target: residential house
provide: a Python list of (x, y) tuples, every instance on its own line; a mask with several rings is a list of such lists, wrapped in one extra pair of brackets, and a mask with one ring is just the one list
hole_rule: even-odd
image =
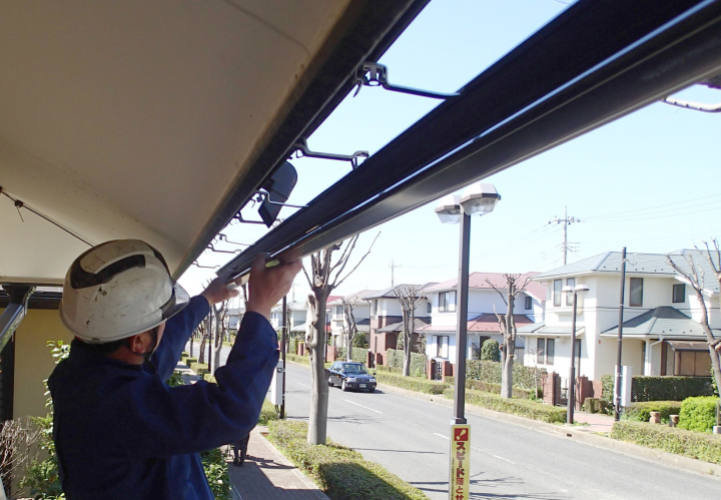
[[(393, 349), (397, 347), (398, 334), (403, 331), (402, 308), (397, 294), (405, 287), (418, 287), (425, 288), (431, 284), (416, 285), (400, 284), (364, 298), (370, 305), (370, 341), (369, 348), (376, 356), (377, 361), (378, 355), (383, 356), (388, 349)], [(430, 321), (430, 302), (425, 298), (418, 302), (415, 312), (416, 326), (414, 333), (414, 342), (417, 342), (418, 335), (422, 335), (420, 328), (425, 327)]]
[[(287, 320), (290, 333), (305, 333), (306, 325), (308, 318), (307, 305), (305, 302), (297, 301), (288, 301), (287, 304), (288, 316)], [(282, 303), (278, 304), (272, 308), (270, 322), (272, 326), (276, 331), (280, 331), (283, 325), (282, 310)]]
[[(496, 314), (506, 314), (507, 308), (501, 293), (505, 299), (507, 291), (507, 282), (503, 273), (489, 273), (473, 272), (469, 276), (467, 332), (468, 336), (467, 357), (479, 359), (480, 349), (485, 341), (491, 339), (496, 340), (500, 344), (504, 343)], [(431, 324), (424, 329), (426, 336), (426, 355), (430, 358), (449, 361), (455, 364), (456, 354), (457, 308), (457, 277), (428, 287), (423, 291), (428, 295), (431, 314)], [(524, 290), (516, 298), (513, 314), (516, 326), (530, 325), (543, 320), (546, 290), (544, 285), (530, 280)], [(536, 273), (520, 274), (519, 286)], [(524, 343), (520, 338), (517, 342), (517, 347), (523, 349)]]
[(327, 303), (330, 311), (330, 324), (332, 339), (332, 345), (339, 347), (346, 347), (346, 337), (348, 330), (348, 323), (344, 311), (344, 301), (351, 305), (353, 310), (353, 315), (359, 335), (364, 335), (367, 342), (370, 343), (370, 304), (365, 298), (377, 294), (378, 290), (363, 290), (344, 297), (339, 297)]
[[(575, 357), (577, 375), (600, 381), (601, 375), (614, 373), (617, 357), (617, 345), (621, 266), (621, 252), (608, 252), (537, 275), (535, 280), (548, 286), (545, 322), (520, 328), (526, 340), (525, 365), (537, 364), (560, 375), (562, 384), (566, 386), (570, 370), (571, 348), (572, 294), (562, 290), (565, 286), (587, 285), (590, 291), (578, 297)], [(665, 254), (636, 253), (627, 255), (624, 303), (622, 364), (631, 366), (633, 374), (664, 376), (669, 375), (709, 376), (710, 363), (705, 336), (700, 324), (701, 308), (694, 292), (670, 266)], [(710, 325), (718, 334), (721, 327), (721, 316), (719, 312), (719, 288), (707, 261), (697, 250), (683, 250), (669, 255), (683, 269), (689, 269), (687, 258), (691, 258), (705, 271), (704, 301), (709, 312)]]

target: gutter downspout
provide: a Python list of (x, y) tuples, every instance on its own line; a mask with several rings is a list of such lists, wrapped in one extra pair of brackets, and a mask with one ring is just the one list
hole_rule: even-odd
[[(650, 339), (646, 339), (646, 356), (645, 365), (649, 365), (649, 371), (653, 372), (651, 368), (650, 370), (651, 360), (651, 355), (652, 347), (664, 341), (664, 338), (661, 336), (658, 341), (657, 341), (653, 343), (649, 344)], [(645, 370), (646, 372), (646, 366), (644, 366), (644, 375), (646, 375)]]

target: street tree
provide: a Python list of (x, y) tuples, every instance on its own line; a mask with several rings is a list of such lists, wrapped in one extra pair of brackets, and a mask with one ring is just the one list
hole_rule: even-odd
[(216, 371), (220, 364), (221, 352), (223, 341), (227, 333), (227, 321), (229, 305), (229, 301), (224, 301), (211, 307), (214, 318), (214, 353), (213, 369)]
[[(309, 350), (311, 373), (311, 398), (307, 442), (313, 445), (326, 444), (328, 403), (328, 384), (324, 365), (327, 340), (326, 323), (326, 314), (327, 300), (332, 291), (339, 286), (356, 270), (369, 254), (378, 236), (372, 242), (368, 250), (352, 268), (347, 268), (358, 240), (358, 234), (345, 242), (337, 243), (310, 255), (310, 273), (304, 266), (303, 270), (312, 292), (308, 297), (309, 312), (311, 317), (311, 326), (306, 335), (306, 344)], [(337, 259), (333, 258), (335, 252), (339, 252)]]
[(415, 313), (416, 309), (426, 297), (422, 291), (422, 287), (418, 285), (402, 285), (394, 288), (394, 294), (398, 299), (401, 307), (403, 328), (402, 336), (402, 344), (404, 352), (403, 376), (410, 376), (411, 355), (413, 344), (413, 335), (416, 328), (416, 324)]
[(501, 359), (503, 364), (502, 369), (502, 377), (501, 398), (512, 398), (513, 374), (513, 367), (515, 356), (515, 352), (517, 333), (517, 328), (515, 322), (515, 318), (513, 313), (517, 296), (524, 290), (530, 281), (531, 277), (529, 274), (522, 280), (522, 274), (503, 274), (506, 281), (505, 294), (499, 289), (488, 279), (486, 281), (500, 296), (506, 306), (506, 313), (502, 315), (497, 312), (494, 305), (494, 311), (498, 320), (499, 328), (504, 340)]
[(354, 306), (355, 308), (354, 300), (350, 300), (344, 296), (341, 300), (344, 318), (344, 329), (346, 336), (346, 357), (347, 361), (352, 361), (352, 351), (355, 339), (358, 332), (357, 324), (354, 313)]
[[(713, 376), (717, 387), (721, 387), (721, 355), (717, 349), (721, 344), (721, 340), (715, 338), (709, 323), (708, 311), (704, 293), (706, 276), (704, 270), (691, 253), (685, 253), (683, 257), (689, 269), (682, 269), (680, 265), (674, 261), (671, 255), (667, 255), (667, 262), (693, 290), (699, 303), (701, 314), (700, 323), (707, 338), (708, 348), (711, 361)], [(710, 266), (715, 279), (721, 288), (721, 255), (718, 240), (713, 238), (712, 243), (714, 250), (710, 248), (709, 244), (705, 243), (706, 249), (705, 253), (697, 248), (698, 252), (696, 258), (705, 258)]]

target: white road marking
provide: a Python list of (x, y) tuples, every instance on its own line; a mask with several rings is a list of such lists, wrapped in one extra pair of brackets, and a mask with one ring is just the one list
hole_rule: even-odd
[(304, 387), (309, 388), (311, 387), (309, 386), (304, 384), (298, 383), (296, 384)]
[(354, 402), (349, 400), (344, 400), (347, 402), (355, 405), (366, 409), (377, 413), (381, 414), (383, 413), (379, 411), (365, 406)]
[[(510, 460), (491, 453), (475, 447), (472, 447), (471, 449), (487, 455), (492, 457), (506, 462), (515, 465), (516, 463)], [(444, 439), (449, 440), (451, 439), (447, 436), (437, 433), (432, 433), (435, 435)]]

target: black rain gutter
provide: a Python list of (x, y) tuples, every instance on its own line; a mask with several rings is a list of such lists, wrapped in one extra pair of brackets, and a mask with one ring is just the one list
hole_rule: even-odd
[(176, 280), (191, 265), (220, 231), (231, 221), (233, 217), (249, 200), (266, 178), (291, 155), (299, 139), (309, 137), (354, 87), (357, 68), (366, 61), (376, 62), (431, 0), (351, 0), (350, 4), (314, 61), (315, 67), (308, 67), (297, 86), (296, 96), (291, 97), (264, 138), (260, 141), (254, 157), (249, 161), (246, 173), (239, 176), (173, 274)]
[(578, 2), (462, 89), (461, 96), (444, 102), (356, 169), (222, 268), (218, 274), (225, 278), (246, 273), (255, 254), (264, 251), (275, 254), (290, 247), (299, 247), (304, 255), (381, 223), (477, 180), (521, 161), (645, 105), (721, 69), (721, 7), (718, 1), (657, 1), (589, 0)]
[(0, 316), (0, 352), (3, 349), (16, 330), (20, 323), (25, 317), (28, 305), (28, 299), (34, 290), (34, 286), (23, 284), (5, 284), (3, 287), (9, 297), (9, 302)]

